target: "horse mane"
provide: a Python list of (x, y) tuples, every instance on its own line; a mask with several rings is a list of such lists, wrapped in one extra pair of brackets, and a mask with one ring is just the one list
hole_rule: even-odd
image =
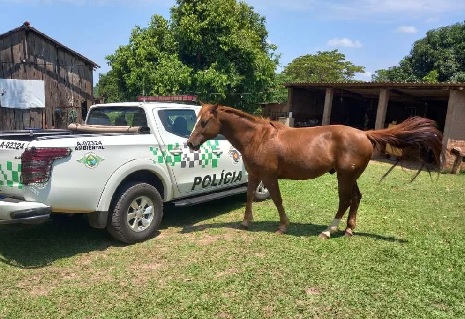
[(243, 118), (256, 124), (259, 124), (270, 125), (279, 130), (280, 129), (287, 128), (287, 126), (277, 121), (273, 121), (267, 118), (262, 117), (253, 115), (232, 107), (224, 106), (219, 106), (217, 111), (221, 111), (227, 113), (233, 114), (241, 118)]

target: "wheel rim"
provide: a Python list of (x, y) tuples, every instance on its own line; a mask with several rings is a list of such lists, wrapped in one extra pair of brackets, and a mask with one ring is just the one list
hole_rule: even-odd
[(141, 232), (147, 229), (151, 224), (154, 218), (154, 206), (153, 202), (149, 197), (145, 196), (139, 196), (132, 201), (128, 209), (127, 216), (127, 224), (131, 230), (137, 232)]
[(260, 182), (259, 186), (257, 187), (256, 192), (257, 193), (261, 195), (267, 195), (268, 193), (268, 189), (264, 186), (263, 182)]

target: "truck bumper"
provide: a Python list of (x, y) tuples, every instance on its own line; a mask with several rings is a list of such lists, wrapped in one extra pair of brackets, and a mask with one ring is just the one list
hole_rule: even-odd
[(20, 200), (8, 198), (0, 198), (0, 224), (13, 224), (18, 223), (31, 224), (40, 223), (50, 218), (51, 211), (51, 207), (41, 203), (35, 202), (31, 202)]

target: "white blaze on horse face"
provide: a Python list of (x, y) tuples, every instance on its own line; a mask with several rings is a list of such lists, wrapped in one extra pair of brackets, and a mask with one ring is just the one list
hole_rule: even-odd
[(194, 130), (196, 128), (200, 121), (201, 117), (200, 112), (199, 113), (196, 120), (194, 127)]
[(326, 230), (321, 233), (323, 234), (329, 238), (330, 238), (330, 234), (338, 231), (338, 227), (340, 223), (341, 219), (333, 219), (333, 220)]
[[(201, 124), (199, 124), (201, 120), (201, 110), (197, 116), (197, 118), (192, 131), (190, 135), (189, 140), (190, 140), (196, 130), (198, 130), (198, 126)], [(197, 135), (199, 134), (198, 132)]]

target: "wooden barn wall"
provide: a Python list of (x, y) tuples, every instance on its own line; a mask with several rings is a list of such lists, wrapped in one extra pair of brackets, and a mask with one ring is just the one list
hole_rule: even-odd
[(31, 128), (66, 128), (70, 122), (82, 122), (81, 109), (82, 104), (89, 106), (93, 103), (93, 67), (61, 47), (34, 32), (22, 30), (0, 40), (0, 78), (8, 79), (43, 80), (45, 88), (45, 108), (24, 110), (4, 108), (0, 107), (0, 130), (7, 130)]
[(269, 103), (264, 105), (263, 106), (262, 114), (264, 118), (269, 118), (272, 120), (277, 120), (281, 116), (288, 116), (288, 104), (286, 103)]

